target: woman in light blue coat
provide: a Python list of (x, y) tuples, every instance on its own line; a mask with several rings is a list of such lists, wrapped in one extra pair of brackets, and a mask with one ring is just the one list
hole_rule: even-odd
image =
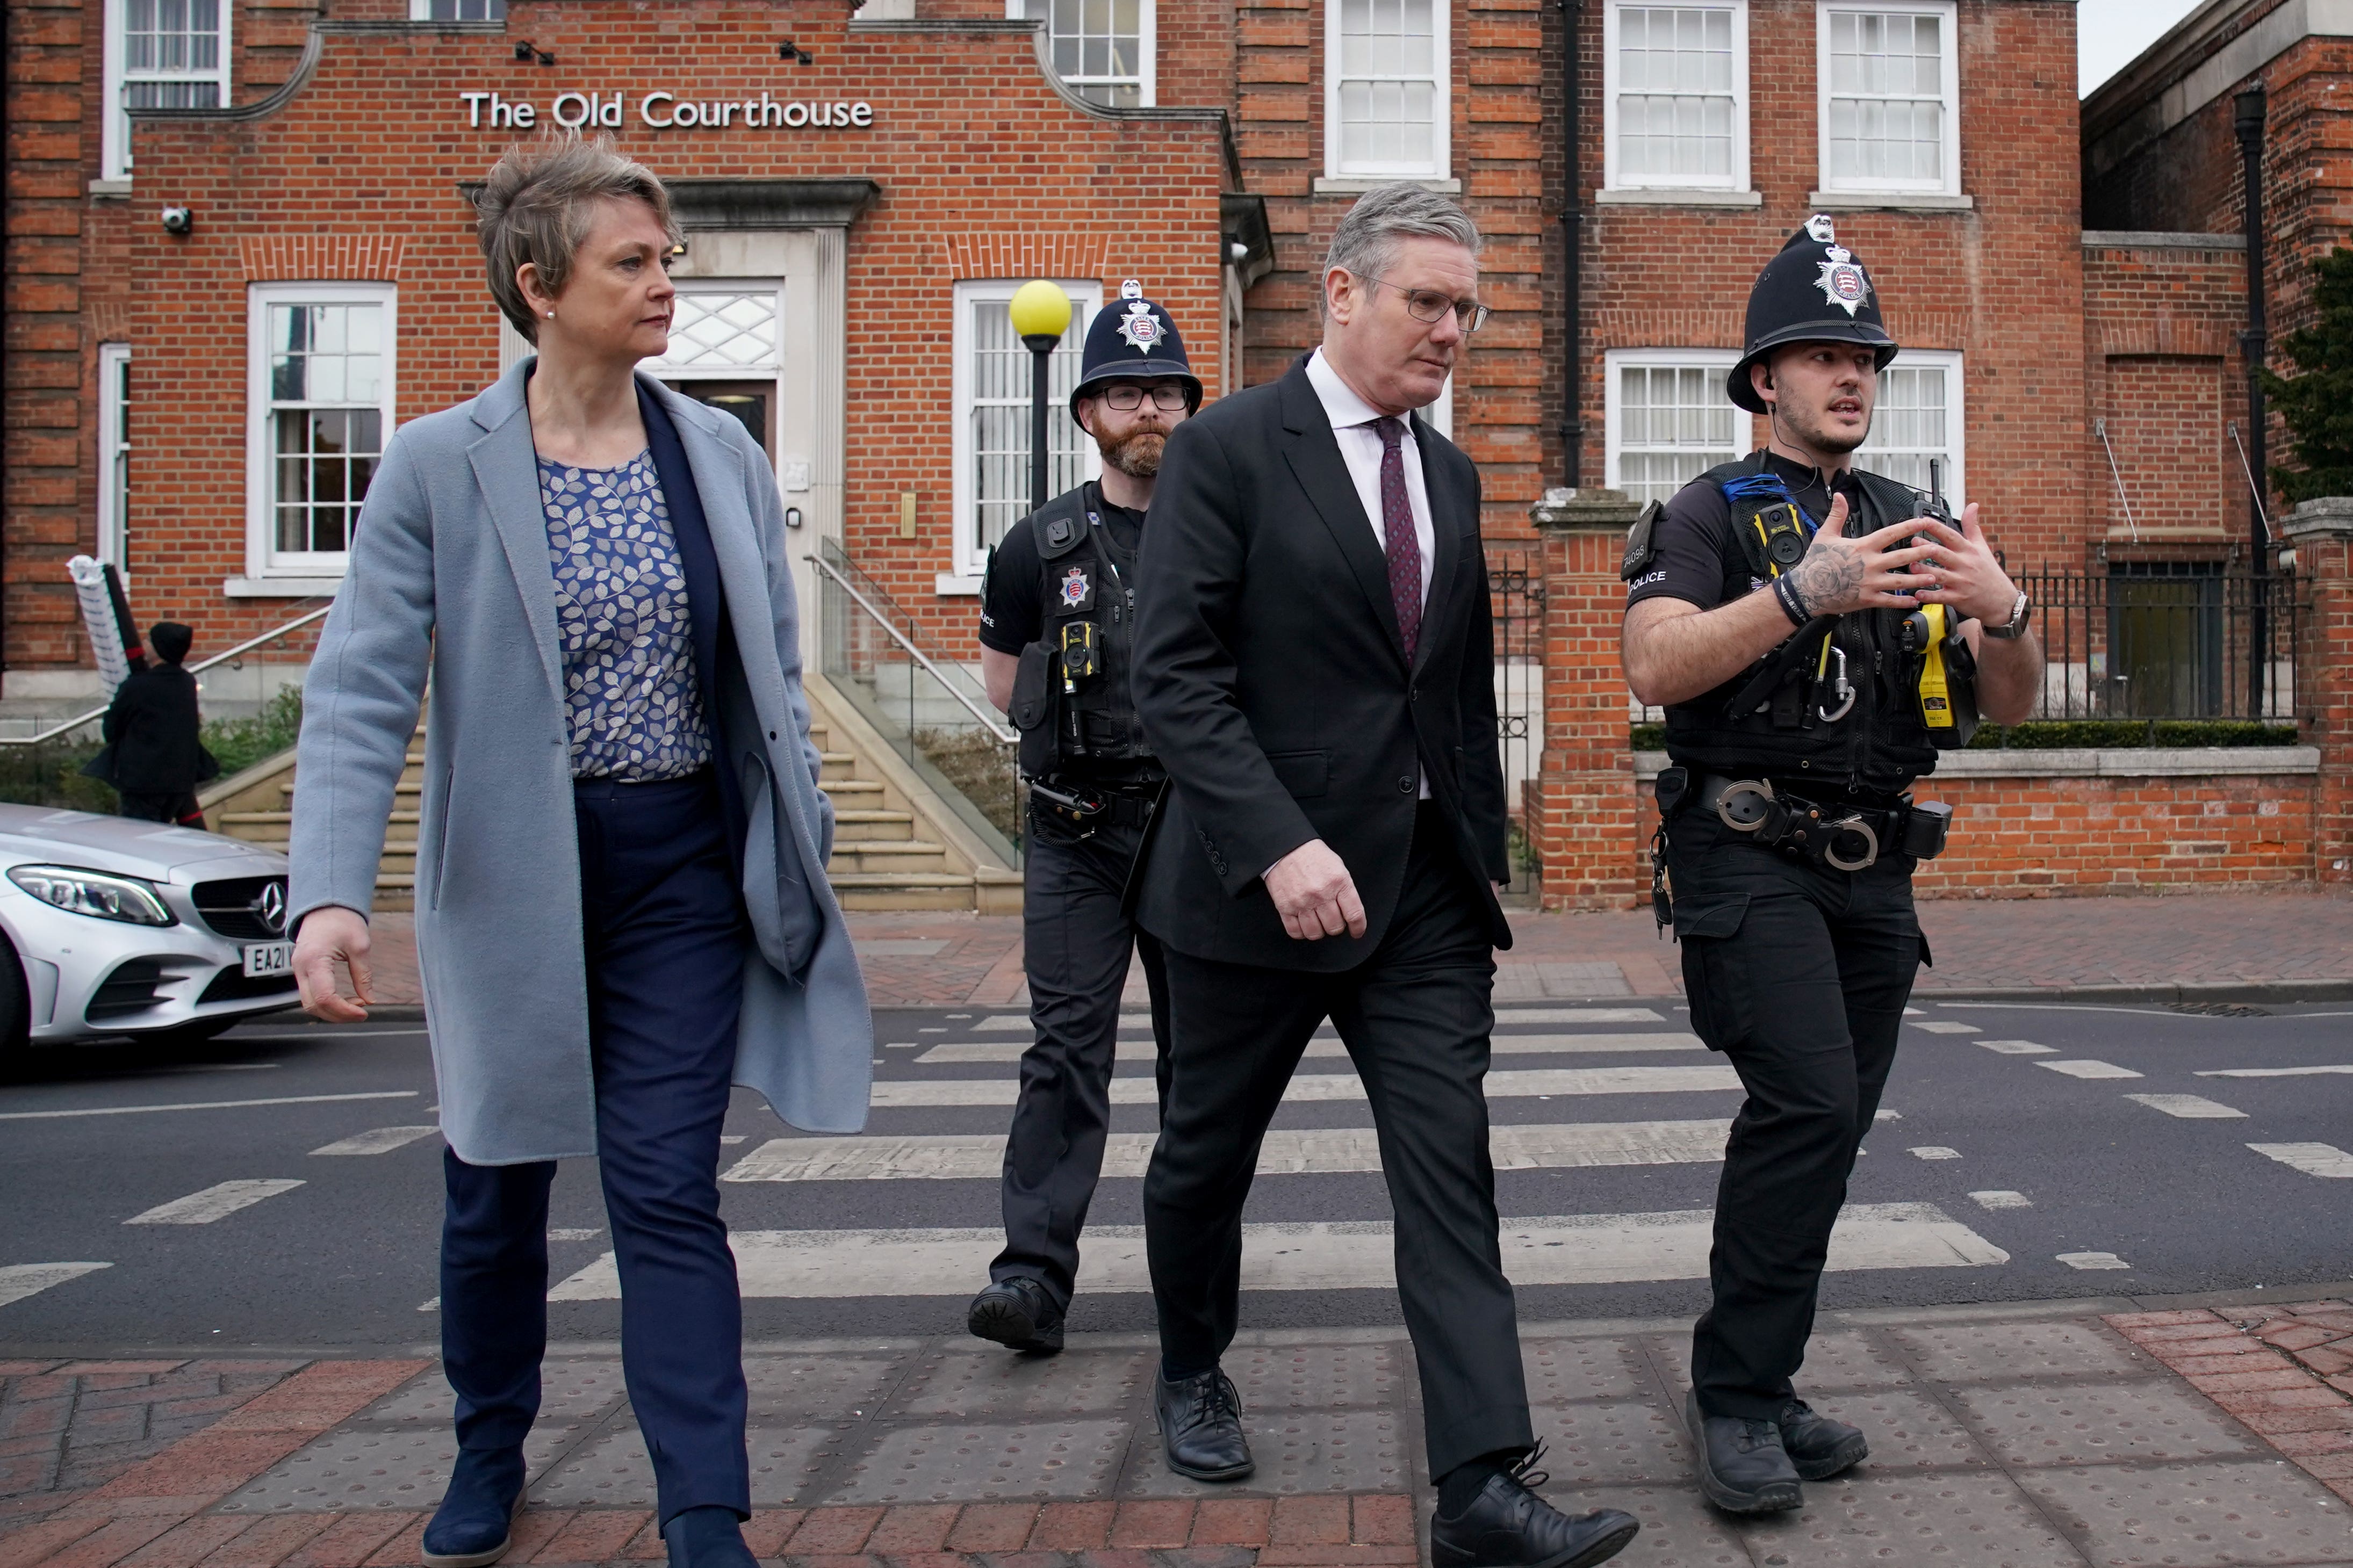
[(635, 374), (637, 363), (665, 351), (675, 295), (665, 270), (679, 238), (660, 182), (604, 144), (565, 134), (516, 146), (493, 169), (477, 203), (491, 294), (537, 351), (476, 398), (400, 428), (369, 489), (343, 584), (307, 679), (292, 837), (295, 963), (306, 1008), (330, 1022), (360, 1019), (370, 997), (367, 919), (388, 816), (429, 674), (432, 695), (416, 877), (417, 943), (447, 1138), (441, 1309), (445, 1368), (456, 1393), (459, 1458), (423, 1544), (429, 1568), (482, 1568), (508, 1550), (546, 1335), (548, 1192), (560, 1157), (598, 1155), (622, 1292), (624, 1373), (656, 1470), (662, 1530), (674, 1566), (749, 1568), (738, 1525), (749, 1513), (740, 1296), (718, 1209), (717, 1163), (731, 1081), (758, 1089), (785, 1120), (813, 1131), (856, 1132), (866, 1116), (872, 1041), (866, 997), (846, 926), (823, 874), (833, 830), (799, 679), (798, 631), (780, 502), (768, 462), (740, 424)]

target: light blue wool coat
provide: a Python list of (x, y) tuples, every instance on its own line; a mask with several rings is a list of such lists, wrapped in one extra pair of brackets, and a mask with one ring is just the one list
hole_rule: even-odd
[[(528, 358), (475, 398), (399, 428), (367, 493), (345, 574), (306, 679), (291, 837), (291, 916), (332, 904), (369, 912), (387, 823), (429, 671), (432, 691), (417, 864), (417, 945), (446, 1136), (460, 1159), (484, 1165), (594, 1154), (596, 1144), (579, 868), (554, 581), (525, 395)], [(749, 816), (743, 888), (751, 929), (734, 1081), (760, 1091), (784, 1121), (814, 1132), (855, 1133), (867, 1118), (872, 1048), (868, 1001), (847, 926), (823, 873), (834, 830), (800, 679), (797, 614), (780, 499), (767, 461), (738, 421), (640, 377), (674, 423), (703, 505), (744, 679), (714, 725), (715, 764), (734, 767)]]

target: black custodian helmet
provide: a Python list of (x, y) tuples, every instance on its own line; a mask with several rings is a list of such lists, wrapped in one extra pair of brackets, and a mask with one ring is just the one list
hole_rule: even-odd
[(1831, 217), (1817, 213), (1791, 237), (1759, 275), (1749, 298), (1745, 326), (1746, 353), (1727, 375), (1726, 391), (1731, 402), (1753, 414), (1765, 414), (1767, 408), (1753, 388), (1749, 369), (1774, 349), (1793, 342), (1835, 342), (1858, 343), (1877, 348), (1876, 364), (1883, 369), (1899, 349), (1885, 329), (1876, 292), (1861, 261), (1837, 242)]
[(1187, 390), (1188, 413), (1198, 409), (1203, 385), (1191, 370), (1180, 334), (1162, 306), (1142, 298), (1141, 283), (1130, 279), (1123, 283), (1119, 303), (1098, 311), (1089, 328), (1082, 353), (1081, 377), (1071, 394), (1070, 407), (1075, 420), (1079, 400), (1111, 380), (1180, 380)]

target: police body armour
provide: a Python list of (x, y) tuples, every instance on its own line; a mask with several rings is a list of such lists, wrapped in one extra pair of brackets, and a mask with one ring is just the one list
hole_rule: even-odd
[(1119, 779), (1141, 775), (1151, 760), (1129, 688), (1134, 613), (1132, 557), (1124, 559), (1100, 517), (1101, 495), (1092, 481), (1048, 503), (1021, 525), (1033, 529), (1041, 569), (1044, 635), (1019, 656), (1010, 715), (1021, 735), (1019, 760), (1023, 774), (1034, 778), (1066, 776)]

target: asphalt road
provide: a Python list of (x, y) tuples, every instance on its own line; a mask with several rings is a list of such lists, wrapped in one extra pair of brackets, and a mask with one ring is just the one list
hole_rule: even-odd
[[(1834, 1255), (1826, 1306), (1918, 1305), (2289, 1286), (2353, 1278), (2353, 1008), (2315, 1005), (2233, 1017), (2147, 1008), (1944, 1005), (1918, 1007), (1849, 1198), (1855, 1228)], [(332, 1031), (286, 1020), (250, 1026), (177, 1058), (114, 1044), (42, 1053), (0, 1085), (0, 1351), (132, 1352), (143, 1347), (406, 1346), (435, 1339), (440, 1149), (427, 1046), (420, 1025)], [(724, 1204), (745, 1277), (749, 1336), (950, 1332), (984, 1274), (997, 1212), (990, 1138), (1003, 1135), (1023, 1026), (999, 1013), (892, 1012), (877, 1017), (878, 1105), (865, 1140), (802, 1140), (741, 1090), (729, 1118)], [(1524, 1321), (1688, 1313), (1702, 1304), (1705, 1214), (1714, 1200), (1721, 1129), (1740, 1098), (1672, 1002), (1623, 1000), (1504, 1011), (1490, 1093), (1498, 1136), (1499, 1193)], [(1325, 1326), (1393, 1322), (1385, 1190), (1366, 1154), (1369, 1113), (1330, 1042), (1276, 1123), (1293, 1170), (1261, 1175), (1251, 1201), (1252, 1250), (1251, 1325)], [(554, 1213), (552, 1331), (559, 1341), (611, 1341), (619, 1327), (593, 1163), (582, 1161), (558, 1177)], [(1141, 1225), (1139, 1179), (1107, 1177), (1090, 1220), (1105, 1289), (1082, 1289), (1073, 1329), (1144, 1329), (1151, 1319), (1124, 1227)], [(1138, 1169), (1152, 1121), (1147, 1040), (1132, 1029), (1120, 1076), (1136, 1080), (1113, 1121)]]

